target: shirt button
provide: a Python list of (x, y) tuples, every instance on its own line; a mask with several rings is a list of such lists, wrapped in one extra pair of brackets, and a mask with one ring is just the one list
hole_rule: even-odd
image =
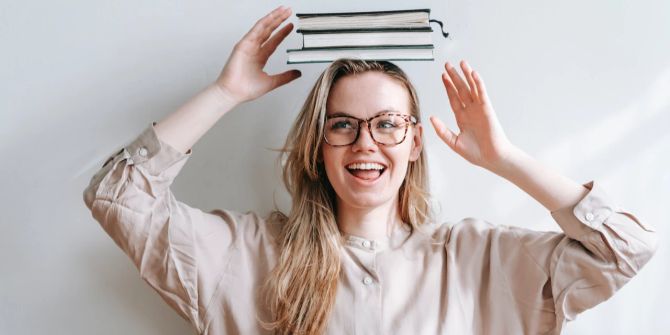
[(594, 214), (590, 212), (589, 212), (585, 214), (585, 219), (588, 221), (592, 221), (594, 218)]
[(363, 279), (363, 283), (366, 285), (368, 285), (372, 284), (373, 281), (371, 277), (367, 276)]
[(369, 242), (371, 241), (366, 240), (362, 242), (362, 244), (365, 248), (369, 248), (371, 243)]
[(146, 148), (145, 147), (141, 147), (138, 152), (140, 156), (146, 157), (148, 152)]

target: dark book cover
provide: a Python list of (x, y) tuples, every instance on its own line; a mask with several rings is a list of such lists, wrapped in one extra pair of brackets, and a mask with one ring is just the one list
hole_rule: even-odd
[(344, 29), (326, 29), (322, 30), (316, 29), (299, 29), (295, 31), (304, 35), (311, 34), (317, 34), (340, 33), (359, 33), (390, 32), (388, 33), (397, 32), (431, 32), (433, 31), (431, 27), (409, 27), (405, 28), (376, 28)]
[(291, 49), (287, 49), (287, 53), (290, 52), (308, 50), (316, 51), (321, 50), (343, 50), (350, 49), (348, 50), (356, 49), (360, 50), (383, 49), (434, 49), (434, 46), (431, 44), (427, 45), (405, 45), (397, 46), (393, 45), (393, 46), (389, 45), (369, 46), (358, 46), (352, 47), (348, 46), (334, 47), (317, 47), (311, 48)]
[[(327, 63), (331, 63), (334, 61), (326, 60), (317, 60), (313, 61), (287, 61), (287, 64), (308, 64)], [(394, 61), (434, 61), (434, 58), (419, 59), (401, 58), (388, 58), (384, 59), (379, 59), (377, 60)]]

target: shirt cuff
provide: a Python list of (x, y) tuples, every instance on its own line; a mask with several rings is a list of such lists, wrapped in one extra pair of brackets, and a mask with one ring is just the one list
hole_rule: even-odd
[(165, 142), (159, 139), (154, 126), (158, 123), (153, 121), (138, 137), (111, 157), (103, 164), (103, 167), (112, 161), (122, 159), (127, 159), (127, 165), (143, 165), (153, 175), (159, 174), (168, 168), (185, 159), (189, 158), (192, 154), (192, 148), (185, 153), (181, 152)]
[(609, 197), (599, 185), (593, 181), (583, 184), (589, 191), (577, 204), (565, 207), (551, 212), (552, 217), (559, 224), (566, 235), (574, 239), (578, 239), (585, 234), (595, 230), (600, 230), (602, 225), (614, 213), (615, 208)]

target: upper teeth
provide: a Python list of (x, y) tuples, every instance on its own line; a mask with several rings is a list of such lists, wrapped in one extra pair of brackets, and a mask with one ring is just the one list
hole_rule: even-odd
[(354, 163), (347, 166), (348, 169), (370, 170), (374, 169), (376, 170), (380, 170), (384, 169), (384, 166), (380, 164), (376, 163)]

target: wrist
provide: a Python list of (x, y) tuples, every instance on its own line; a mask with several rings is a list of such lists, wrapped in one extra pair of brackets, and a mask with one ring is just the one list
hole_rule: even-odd
[(228, 110), (233, 108), (242, 102), (237, 99), (235, 99), (233, 94), (229, 90), (222, 86), (216, 83), (211, 83), (205, 90), (211, 92), (216, 99), (220, 107)]
[(530, 158), (524, 151), (515, 146), (511, 145), (505, 152), (505, 154), (495, 163), (488, 167), (488, 170), (504, 178), (509, 179), (524, 165), (524, 161)]

